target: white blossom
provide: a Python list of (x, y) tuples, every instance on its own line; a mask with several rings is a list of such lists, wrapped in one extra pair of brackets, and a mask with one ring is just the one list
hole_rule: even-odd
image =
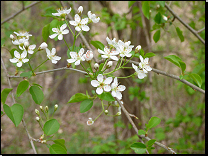
[(99, 68), (99, 64), (97, 63), (95, 63), (94, 66), (95, 69), (98, 69)]
[(62, 8), (57, 10), (59, 12), (57, 13), (52, 13), (52, 15), (56, 16), (60, 16), (65, 17), (67, 13), (68, 15), (71, 11), (71, 8), (67, 10), (67, 8)]
[(106, 47), (108, 46), (105, 46), (104, 51), (103, 51), (99, 49), (98, 50), (99, 53), (103, 55), (100, 56), (103, 58), (111, 58), (113, 60), (118, 61), (118, 57), (114, 55), (118, 55), (120, 53), (117, 51), (113, 50), (109, 51), (111, 50)]
[(89, 50), (88, 49), (85, 55), (84, 53), (84, 58), (86, 61), (90, 61), (93, 57), (93, 52)]
[(109, 46), (111, 47), (115, 47), (113, 48), (117, 47), (118, 43), (116, 42), (116, 38), (115, 38), (112, 40), (111, 40), (107, 37), (106, 36), (106, 41), (107, 41)]
[(24, 50), (20, 56), (20, 53), (19, 52), (15, 50), (14, 52), (14, 56), (16, 56), (12, 59), (10, 59), (10, 62), (15, 63), (17, 63), (17, 67), (21, 67), (23, 63), (25, 63), (29, 61), (29, 59), (25, 59), (26, 55), (27, 57), (27, 52), (25, 51)]
[(166, 16), (162, 15), (163, 18), (166, 22), (168, 19)]
[(81, 5), (78, 9), (78, 14), (81, 14), (83, 11), (83, 7)]
[(91, 11), (88, 11), (88, 16), (90, 20), (92, 20), (93, 23), (98, 23), (100, 19), (98, 16), (96, 19), (96, 15), (91, 13)]
[(82, 47), (77, 55), (77, 52), (70, 52), (71, 59), (67, 59), (68, 64), (69, 63), (71, 63), (75, 62), (75, 65), (79, 65), (80, 63), (80, 61), (85, 61), (83, 54), (84, 53), (84, 49)]
[(135, 46), (129, 44), (131, 44), (131, 41), (126, 42), (124, 43), (123, 41), (119, 40), (117, 45), (116, 50), (119, 51), (120, 54), (118, 54), (122, 57), (126, 57), (124, 56), (129, 57), (131, 57), (133, 55), (129, 52), (131, 52), (133, 47)]
[(63, 24), (60, 28), (61, 29), (56, 28), (52, 28), (52, 31), (56, 33), (49, 36), (51, 39), (52, 39), (56, 37), (58, 34), (58, 39), (61, 40), (63, 39), (63, 34), (68, 34), (69, 32), (69, 30), (68, 29), (64, 30), (67, 26), (67, 24)]
[(114, 62), (110, 61), (107, 63), (107, 67), (110, 68), (112, 65), (113, 63)]
[(134, 49), (138, 51), (141, 49), (141, 45), (139, 45)]
[(87, 122), (87, 125), (91, 125), (95, 122), (91, 119), (93, 118), (89, 118)]
[[(133, 67), (137, 74), (139, 79), (142, 79), (147, 76), (143, 70), (140, 70), (137, 66), (132, 63), (132, 67)], [(146, 71), (146, 73), (147, 73), (147, 72)]]
[(140, 55), (140, 58), (141, 62), (139, 63), (139, 67), (143, 69), (142, 70), (146, 73), (148, 72), (146, 71), (150, 71), (153, 69), (149, 66), (148, 62), (149, 58), (142, 59), (144, 58)]
[(24, 37), (27, 39), (29, 39), (29, 36), (33, 36), (32, 35), (28, 33), (30, 32), (25, 31), (19, 31), (19, 33), (15, 32), (14, 32), (17, 36), (21, 38)]
[(97, 80), (93, 80), (92, 79), (91, 84), (93, 87), (97, 87), (96, 92), (98, 94), (102, 94), (103, 92), (103, 88), (104, 90), (104, 91), (109, 92), (111, 89), (110, 85), (109, 85), (112, 81), (112, 77), (109, 77), (105, 79), (103, 79), (103, 75), (101, 74), (100, 73), (97, 77)]
[(75, 26), (75, 30), (77, 31), (81, 31), (81, 30), (85, 31), (89, 31), (91, 29), (86, 25), (88, 22), (88, 18), (85, 18), (81, 20), (80, 16), (78, 14), (77, 13), (74, 18), (74, 21), (69, 21), (71, 25)]
[(113, 97), (117, 97), (120, 101), (122, 98), (122, 94), (120, 93), (126, 89), (127, 88), (123, 85), (119, 85), (118, 87), (118, 82), (117, 77), (115, 77), (113, 83), (111, 85), (112, 92), (111, 93)]
[(41, 50), (47, 48), (47, 44), (44, 42), (39, 46), (39, 50), (40, 48)]
[(56, 64), (61, 58), (61, 57), (55, 55), (56, 53), (56, 49), (54, 48), (52, 48), (51, 52), (47, 47), (46, 49), (47, 56), (52, 62), (52, 63)]

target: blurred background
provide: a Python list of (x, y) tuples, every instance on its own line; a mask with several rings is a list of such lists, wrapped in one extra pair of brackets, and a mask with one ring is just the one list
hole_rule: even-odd
[[(151, 15), (150, 20), (145, 18), (145, 26), (142, 22), (141, 9), (141, 2), (138, 1), (134, 3), (126, 1), (69, 1), (64, 3), (67, 8), (72, 8), (71, 14), (73, 18), (77, 10), (80, 5), (84, 8), (82, 15), (86, 15), (89, 10), (101, 19), (99, 23), (93, 23), (89, 25), (91, 31), (83, 33), (88, 42), (97, 40), (107, 45), (106, 37), (113, 39), (126, 41), (131, 41), (131, 45), (141, 45), (145, 53), (152, 52), (157, 55), (149, 59), (151, 67), (179, 76), (181, 72), (179, 68), (162, 57), (170, 55), (178, 55), (186, 64), (186, 73), (194, 72), (200, 75), (202, 79), (202, 89), (205, 89), (205, 46), (176, 19), (171, 24), (167, 23), (160, 28), (161, 32), (160, 40), (155, 44), (153, 36), (159, 26), (155, 23), (154, 18), (158, 11), (169, 18), (173, 18), (170, 12), (164, 7), (160, 7), (157, 2), (150, 3)], [(161, 119), (161, 123), (156, 127), (147, 132), (149, 137), (158, 141), (173, 149), (178, 153), (205, 153), (205, 95), (176, 80), (150, 71), (148, 76), (141, 80), (137, 78), (119, 79), (119, 82), (128, 88), (122, 93), (125, 108), (132, 114), (136, 115), (139, 119), (132, 118), (138, 129), (144, 129), (146, 124), (152, 116), (156, 116)], [(51, 73), (47, 73), (35, 76), (30, 78), (28, 82), (40, 84), (44, 93), (44, 100), (40, 105), (49, 107), (49, 112), (53, 114), (53, 108), (55, 104), (59, 105), (58, 109), (54, 117), (60, 122), (60, 129), (53, 139), (65, 139), (68, 154), (76, 153), (78, 154), (87, 153), (104, 153), (108, 154), (121, 153), (127, 154), (134, 153), (130, 146), (135, 142), (139, 141), (134, 130), (123, 113), (119, 116), (113, 118), (102, 114), (92, 126), (87, 126), (86, 122), (90, 116), (93, 120), (99, 115), (102, 110), (100, 103), (95, 101), (93, 107), (88, 111), (84, 113), (80, 113), (79, 109), (80, 103), (67, 103), (73, 94), (80, 93), (86, 93), (86, 89), (91, 96), (95, 88), (91, 86), (90, 81), (84, 74), (68, 70), (64, 70)], [(21, 13), (12, 19), (6, 22), (1, 25), (1, 42), (3, 46), (1, 49), (1, 56), (10, 75), (14, 75), (16, 68), (9, 60), (11, 56), (9, 52), (14, 46), (9, 37), (14, 31), (25, 30), (34, 36), (30, 37), (30, 44), (35, 44), (37, 48), (43, 42), (42, 33), (43, 27), (52, 21), (51, 13), (55, 13), (57, 9), (62, 7), (60, 2), (56, 1), (45, 1), (37, 4)], [(16, 128), (11, 120), (5, 115), (1, 119), (1, 150), (2, 154), (24, 153), (25, 154), (33, 153), (29, 140), (22, 123)], [(167, 3), (173, 11), (195, 30), (199, 30), (205, 27), (205, 2), (200, 1), (167, 2)], [(43, 133), (35, 119), (35, 109), (39, 110), (39, 105), (35, 104), (27, 90), (23, 95), (17, 98), (15, 95), (16, 102), (24, 106), (24, 119), (30, 134), (34, 138), (38, 139)], [(57, 55), (63, 58), (55, 65), (48, 61), (36, 71), (42, 71), (67, 66), (67, 48), (64, 41), (54, 41), (48, 37), (47, 43), (50, 50), (55, 47), (57, 51)], [(1, 1), (1, 21), (3, 21), (8, 17), (22, 9), (22, 1)], [(46, 52), (40, 51), (31, 62), (33, 68), (43, 62), (46, 58)], [(1, 66), (1, 91), (5, 88), (9, 88), (5, 72)], [(38, 153), (49, 153), (48, 148), (42, 144), (34, 142), (36, 149)], [(22, 78), (11, 78), (11, 80), (14, 94), (21, 79)], [(116, 73), (117, 76), (128, 76), (134, 72), (133, 68), (132, 70), (122, 70)], [(175, 30), (176, 26), (182, 30), (185, 40), (181, 42)], [(169, 153), (162, 148), (154, 145), (155, 149), (151, 153)], [(64, 35), (67, 43), (73, 45), (73, 35)], [(10, 93), (6, 102), (10, 107), (13, 103)], [(82, 45), (87, 50), (80, 37), (76, 42), (76, 46)], [(116, 114), (118, 110), (110, 107), (109, 114)], [(205, 29), (198, 34), (205, 40)], [(23, 1), (25, 6), (30, 5), (34, 1)], [(185, 79), (196, 85), (192, 79), (184, 75)], [(23, 67), (27, 72), (30, 68), (25, 64)], [(92, 46), (94, 51), (94, 55), (98, 55), (97, 50)], [(82, 70), (81, 65), (75, 68)], [(147, 44), (147, 38), (151, 40)], [(135, 58), (133, 60), (138, 61), (140, 60)], [(70, 27), (73, 31), (75, 27)]]

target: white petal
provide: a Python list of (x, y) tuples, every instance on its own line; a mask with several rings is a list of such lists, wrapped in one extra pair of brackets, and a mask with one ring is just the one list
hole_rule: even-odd
[(99, 49), (98, 48), (98, 52), (101, 54), (105, 54), (105, 52)]
[(20, 57), (20, 53), (19, 52), (15, 50), (14, 52), (14, 56), (19, 59)]
[(132, 66), (137, 73), (137, 71), (138, 67), (132, 63)]
[(30, 45), (28, 48), (32, 50), (35, 49), (36, 45), (34, 44), (35, 45)]
[(96, 93), (100, 95), (101, 93), (102, 95), (103, 91), (102, 87), (100, 87), (96, 89)]
[(18, 59), (16, 58), (12, 59), (8, 59), (11, 61), (9, 62), (16, 63), (17, 63)]
[(59, 61), (55, 60), (52, 60), (54, 59), (51, 60), (53, 64), (55, 64)]
[(22, 66), (22, 62), (18, 62), (17, 65), (17, 67), (21, 67)]
[(84, 25), (88, 23), (88, 18), (85, 18), (81, 20), (81, 24), (85, 24)]
[(52, 48), (51, 53), (51, 55), (55, 55), (56, 53), (56, 49), (54, 48)]
[(72, 58), (77, 60), (77, 56), (78, 57), (76, 52), (70, 52), (71, 59)]
[(54, 32), (58, 32), (60, 30), (57, 28), (52, 28), (53, 33)]
[(83, 31), (89, 31), (90, 29), (87, 25), (83, 25), (82, 28)]
[(104, 82), (106, 84), (110, 84), (112, 81), (112, 77), (108, 77)]
[(69, 63), (72, 63), (76, 61), (76, 59), (67, 59), (68, 64)]
[(145, 67), (147, 71), (151, 71), (152, 69), (149, 65), (145, 65), (147, 66)]
[(123, 91), (127, 88), (123, 85), (119, 85), (117, 89), (119, 91)]
[(62, 34), (68, 34), (69, 32), (69, 30), (67, 29), (63, 31)]
[(118, 93), (117, 91), (116, 96), (120, 101), (122, 98), (122, 94), (119, 92)]
[(111, 88), (110, 85), (105, 85), (104, 88), (105, 91), (108, 92), (112, 89)]
[(53, 34), (49, 36), (51, 39), (55, 38), (58, 34)]
[(75, 21), (69, 21), (71, 25), (76, 26), (79, 24)]
[(51, 54), (49, 49), (47, 48), (45, 48), (46, 50), (47, 55), (50, 56)]
[(99, 82), (97, 80), (93, 80), (92, 79), (91, 84), (93, 87), (98, 87), (99, 86)]
[(63, 35), (61, 33), (59, 36), (58, 34), (58, 39), (61, 40), (63, 39)]
[(62, 58), (58, 56), (55, 56), (54, 55), (53, 60), (60, 60)]
[(79, 65), (80, 64), (80, 60), (77, 60), (75, 63), (75, 65)]
[(111, 93), (113, 97), (116, 97), (116, 93), (117, 92), (113, 91)]
[(140, 54), (140, 61), (143, 62), (143, 58)]
[(23, 51), (21, 55), (21, 58), (25, 58), (27, 55), (27, 51)]
[(110, 58), (106, 55), (101, 55), (102, 58)]
[(29, 59), (22, 59), (22, 62), (25, 63), (29, 61)]
[(60, 16), (62, 14), (58, 13), (52, 13), (53, 16)]
[(81, 48), (78, 54), (80, 58), (82, 56), (84, 52), (84, 48)]
[(75, 28), (76, 31), (81, 31), (81, 28), (77, 26)]
[(116, 56), (110, 56), (110, 58), (116, 61), (118, 61), (118, 57)]
[(61, 32), (62, 31), (67, 27), (67, 24), (63, 24), (60, 28)]
[(100, 74), (97, 76), (97, 80), (100, 82), (103, 82), (103, 76), (104, 75)]
[(130, 53), (125, 55), (127, 56), (125, 57), (131, 57), (133, 55)]
[(79, 23), (80, 21), (80, 17), (77, 13), (75, 16), (76, 17), (74, 17), (76, 22)]

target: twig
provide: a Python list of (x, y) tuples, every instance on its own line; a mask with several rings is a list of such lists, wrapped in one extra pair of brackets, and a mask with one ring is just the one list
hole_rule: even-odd
[(12, 15), (7, 18), (2, 22), (1, 21), (1, 25), (10, 20), (25, 10), (41, 2), (42, 1), (37, 1), (39, 2), (35, 2), (31, 4), (26, 7), (24, 7), (24, 3), (23, 2), (23, 6), (21, 10)]
[(201, 33), (204, 29), (205, 31), (205, 27), (197, 31), (197, 33)]
[[(142, 138), (146, 139), (147, 141), (152, 140), (148, 137), (145, 137), (145, 135), (138, 135), (138, 130), (136, 126), (131, 118), (129, 114), (123, 105), (124, 104), (120, 104), (122, 103), (115, 97), (116, 100), (119, 104), (125, 114), (129, 121), (132, 125), (138, 137), (142, 140)], [(165, 149), (171, 153), (174, 154), (176, 154), (176, 152), (172, 149), (168, 147), (163, 144), (160, 143), (156, 141), (155, 144), (156, 144), (161, 147)]]
[(204, 44), (205, 44), (205, 41), (198, 35), (197, 31), (196, 31), (183, 21), (179, 16), (174, 13), (176, 12), (173, 12), (173, 11), (166, 3), (165, 6), (175, 18), (176, 18), (188, 29)]
[[(25, 129), (31, 144), (33, 150), (36, 155), (37, 153), (35, 147), (33, 143), (32, 138), (29, 133), (26, 126), (24, 119), (22, 119), (22, 123), (24, 128)], [(9, 87), (12, 88), (12, 86), (10, 80), (8, 76), (8, 73), (3, 61), (2, 56), (1, 59), (1, 63), (6, 74), (7, 80), (9, 84)], [(12, 91), (11, 95), (12, 93), (13, 104), (16, 103), (13, 93)]]

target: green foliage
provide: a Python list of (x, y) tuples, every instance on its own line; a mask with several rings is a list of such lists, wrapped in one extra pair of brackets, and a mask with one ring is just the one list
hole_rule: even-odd
[(24, 111), (24, 107), (23, 109), (22, 105), (18, 104), (15, 104), (10, 107), (8, 105), (4, 104), (3, 107), (4, 111), (8, 117), (9, 117), (16, 127), (18, 126), (21, 121), (23, 117)]
[(48, 121), (44, 124), (43, 130), (45, 135), (46, 133), (47, 137), (49, 135), (51, 135), (57, 132), (60, 127), (60, 126), (59, 122), (55, 119), (52, 119)]
[(182, 43), (184, 41), (184, 37), (182, 33), (183, 33), (178, 26), (177, 28), (176, 26), (176, 31)]
[(161, 119), (157, 117), (151, 117), (151, 118), (148, 123), (146, 127), (147, 129), (147, 130), (152, 128), (158, 125), (161, 121)]
[(1, 101), (4, 105), (5, 104), (8, 94), (14, 89), (12, 88), (6, 88), (2, 90), (1, 95)]
[(137, 143), (132, 144), (130, 148), (134, 150), (134, 152), (138, 154), (142, 154), (146, 152), (147, 148), (145, 147), (147, 146), (142, 143), (139, 142)]
[(157, 30), (153, 36), (153, 38), (156, 44), (159, 40), (160, 38), (160, 30)]
[(196, 82), (199, 87), (201, 87), (202, 83), (202, 79), (201, 78), (198, 74), (194, 73), (189, 74), (189, 76)]
[(76, 94), (72, 96), (68, 102), (68, 103), (72, 103), (84, 101), (84, 100), (88, 99), (88, 96), (82, 93), (76, 93)]
[(143, 1), (142, 4), (142, 10), (144, 15), (148, 20), (150, 15), (149, 10), (150, 10), (149, 1)]
[(91, 41), (90, 43), (97, 49), (105, 50), (104, 49), (105, 46), (99, 41)]
[(104, 92), (101, 94), (97, 96), (102, 100), (105, 100), (111, 102), (111, 101), (115, 101), (114, 97), (112, 96), (110, 92)]
[(32, 75), (32, 71), (28, 71), (30, 72), (24, 72), (19, 75), (22, 77), (26, 77), (30, 78)]
[(66, 150), (62, 145), (58, 144), (55, 144), (51, 145), (49, 149), (51, 155), (52, 154), (67, 154), (67, 151)]
[(29, 82), (26, 80), (24, 80), (20, 82), (17, 88), (16, 94), (18, 98), (23, 92), (25, 92), (29, 86)]
[(87, 100), (82, 101), (80, 105), (80, 113), (82, 113), (86, 112), (91, 109), (91, 108), (93, 105), (93, 101), (89, 99), (85, 99)]
[(44, 95), (41, 89), (37, 86), (31, 86), (29, 90), (30, 94), (31, 94), (33, 99), (35, 103), (40, 105), (40, 104), (43, 100), (44, 99)]
[(50, 24), (48, 24), (44, 26), (42, 30), (42, 36), (44, 41), (47, 42), (47, 40), (49, 36), (49, 32)]

